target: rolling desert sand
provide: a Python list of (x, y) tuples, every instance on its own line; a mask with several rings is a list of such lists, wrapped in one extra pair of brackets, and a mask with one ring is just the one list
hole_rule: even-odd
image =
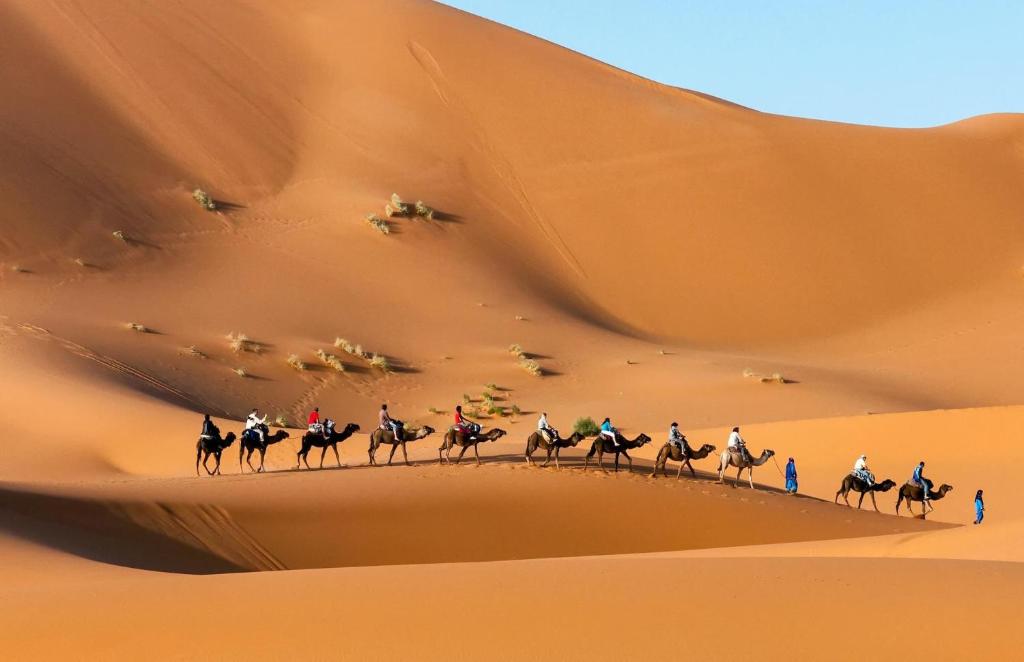
[[(5, 659), (784, 659), (1013, 659), (1024, 642), (1018, 623), (1024, 580), (1024, 517), (1010, 512), (1024, 388), (1024, 116), (988, 115), (929, 129), (884, 129), (776, 116), (643, 79), (539, 39), (427, 0), (137, 3), (13, 0), (0, 9), (0, 314), (0, 638)], [(630, 438), (645, 431), (654, 442), (635, 452), (632, 471), (581, 470), (591, 439), (561, 453), (562, 469), (527, 467), (522, 450), (541, 410), (566, 434), (579, 416), (611, 417)], [(716, 484), (717, 453), (695, 462), (696, 478), (648, 475), (672, 419), (693, 444), (723, 445), (737, 424), (753, 451), (777, 454), (753, 473), (757, 488)], [(922, 458), (932, 479), (954, 486), (926, 520), (895, 514), (896, 490), (877, 495), (882, 514), (833, 505), (834, 491), (862, 452), (879, 478), (903, 484)], [(192, 454), (204, 411), (236, 435), (253, 405), (286, 424), (290, 437), (268, 448), (263, 475), (235, 462), (239, 442), (224, 451), (221, 476), (196, 478)], [(463, 403), (506, 437), (479, 447), (484, 464), (439, 465), (436, 451), (456, 405)], [(408, 424), (438, 431), (408, 445), (411, 466), (369, 467), (366, 449), (381, 401)], [(305, 417), (312, 407), (362, 429), (324, 457), (324, 470), (294, 469)], [(365, 222), (396, 193), (434, 208), (434, 218), (393, 217), (386, 236)], [(785, 496), (779, 467), (796, 457), (801, 495)], [(973, 494), (984, 487), (989, 511), (984, 526), (973, 527)], [(218, 208), (208, 212), (192, 198), (196, 187), (209, 192)], [(513, 344), (543, 372), (524, 371)]]

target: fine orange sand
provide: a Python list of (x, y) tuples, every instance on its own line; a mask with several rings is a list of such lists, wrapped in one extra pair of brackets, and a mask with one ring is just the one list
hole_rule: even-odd
[[(1012, 659), (1024, 642), (1017, 620), (1024, 581), (1024, 519), (1012, 510), (1016, 447), (1023, 424), (1024, 117), (993, 114), (931, 129), (895, 130), (780, 117), (642, 79), (549, 43), (427, 0), (125, 3), (15, 0), (0, 6), (0, 425), (0, 640), (8, 659), (798, 659)], [(582, 468), (590, 440), (562, 454), (562, 469), (527, 467), (522, 449), (540, 411), (566, 433), (578, 417), (611, 418), (630, 438), (643, 431), (655, 439), (617, 474)], [(777, 455), (753, 473), (757, 488), (716, 484), (717, 455), (695, 462), (696, 476), (650, 478), (652, 463), (675, 419), (693, 444), (723, 445), (736, 424), (755, 453), (770, 447)], [(230, 432), (254, 405), (289, 428), (290, 438), (268, 449), (265, 475), (240, 470), (237, 442), (223, 456), (222, 477), (195, 476), (195, 445), (204, 411)], [(903, 483), (922, 458), (932, 479), (955, 487), (925, 520), (895, 513), (896, 491), (878, 495), (879, 513), (832, 504), (837, 486), (862, 452), (878, 477)], [(411, 466), (368, 467), (366, 449), (381, 401), (412, 426), (431, 425), (437, 434), (409, 444)], [(317, 470), (295, 471), (301, 424), (311, 408), (363, 427)], [(457, 466), (438, 466), (437, 448), (456, 405), (467, 401), (485, 425), (509, 432)], [(434, 219), (393, 218), (387, 237), (364, 221), (394, 193), (437, 209)], [(334, 346), (338, 337), (388, 358), (390, 373)], [(798, 461), (801, 495), (785, 496), (780, 469), (790, 455)], [(530, 375), (508, 349), (514, 343), (540, 365), (543, 376)], [(986, 489), (987, 520), (973, 527), (973, 494)], [(211, 213), (191, 199), (198, 186), (220, 202)], [(230, 333), (248, 335), (259, 351), (233, 351)], [(323, 364), (317, 349), (339, 357), (344, 373)], [(485, 391), (506, 414), (486, 414)]]

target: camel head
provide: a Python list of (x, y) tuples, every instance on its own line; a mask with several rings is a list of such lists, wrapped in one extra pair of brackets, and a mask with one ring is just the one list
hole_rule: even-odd
[(938, 490), (938, 495), (943, 496), (948, 492), (953, 490), (953, 486), (948, 484), (942, 484)]
[(877, 485), (876, 489), (877, 491), (886, 492), (896, 486), (896, 482), (891, 479), (886, 479), (881, 483)]
[(570, 446), (575, 447), (579, 443), (586, 438), (582, 433), (578, 432), (574, 432), (568, 439)]
[(422, 439), (426, 437), (435, 432), (435, 430), (428, 426), (423, 426), (415, 432), (415, 439)]
[(709, 454), (716, 451), (716, 446), (712, 444), (706, 444), (701, 445), (700, 451), (705, 452)]
[(360, 426), (355, 423), (348, 423), (345, 427), (344, 432), (349, 435), (353, 434), (360, 430)]
[(770, 449), (766, 449), (762, 452), (766, 460), (771, 458), (771, 457), (775, 455), (775, 451)]
[(224, 438), (223, 443), (225, 448), (230, 447), (236, 439), (236, 435), (233, 431), (229, 431)]
[(641, 447), (652, 441), (651, 437), (642, 433), (637, 436), (637, 448)]
[(495, 428), (487, 433), (486, 438), (490, 441), (495, 441), (503, 436), (507, 434), (506, 431), (498, 428)]

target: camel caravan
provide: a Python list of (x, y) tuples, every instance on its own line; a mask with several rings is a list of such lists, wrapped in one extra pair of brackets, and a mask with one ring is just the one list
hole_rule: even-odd
[[(243, 459), (253, 473), (265, 472), (265, 457), (269, 447), (290, 437), (286, 429), (271, 433), (266, 418), (255, 409), (247, 416), (245, 428), (239, 437), (232, 431), (223, 436), (207, 414), (204, 419), (202, 433), (196, 445), (196, 474), (200, 476), (200, 464), (210, 476), (221, 475), (221, 456), (237, 439), (239, 443), (239, 470), (244, 473)], [(458, 465), (468, 450), (472, 449), (477, 466), (481, 464), (479, 445), (502, 439), (508, 433), (499, 427), (484, 431), (481, 425), (464, 416), (461, 406), (456, 406), (454, 424), (445, 431), (438, 452), (438, 464)], [(391, 446), (386, 465), (391, 466), (396, 452), (401, 449), (404, 463), (409, 466), (406, 444), (424, 439), (436, 431), (431, 427), (407, 428), (403, 422), (392, 417), (385, 403), (378, 414), (378, 425), (369, 435), (368, 457), (370, 466), (378, 466), (376, 455), (382, 445)], [(628, 451), (642, 448), (653, 440), (642, 432), (631, 439), (623, 436), (606, 417), (595, 433), (581, 469), (588, 471), (592, 460), (607, 474), (603, 456), (612, 454), (614, 471), (618, 472), (621, 458), (627, 461), (627, 471), (632, 472), (632, 458)], [(328, 418), (321, 420), (318, 407), (308, 417), (308, 427), (296, 456), (296, 469), (309, 468), (308, 453), (314, 448), (321, 449), (319, 468), (323, 468), (327, 449), (333, 451), (338, 468), (342, 466), (337, 446), (361, 430), (357, 423), (348, 423), (341, 431), (335, 430), (335, 422)], [(669, 460), (678, 463), (676, 478), (680, 480), (684, 468), (688, 469), (692, 478), (697, 476), (691, 461), (702, 460), (716, 453), (716, 446), (706, 443), (694, 449), (674, 421), (669, 428), (668, 439), (658, 451), (650, 477), (667, 476)], [(745, 470), (749, 487), (754, 490), (753, 469), (762, 466), (775, 456), (775, 450), (765, 449), (756, 457), (748, 451), (739, 429), (735, 426), (730, 433), (726, 447), (718, 456), (717, 482), (723, 484), (729, 467), (737, 469), (734, 486), (741, 484)], [(576, 447), (589, 436), (577, 430), (566, 438), (548, 424), (547, 413), (542, 413), (535, 429), (527, 439), (524, 457), (528, 466), (535, 466), (534, 454), (542, 449), (547, 456), (541, 467), (547, 467), (553, 459), (558, 470), (561, 449)], [(888, 492), (898, 485), (892, 479), (876, 481), (866, 462), (868, 456), (862, 455), (842, 481), (834, 499), (836, 505), (841, 497), (850, 508), (849, 493), (859, 493), (857, 508), (861, 509), (865, 496), (869, 496), (875, 511), (879, 512), (875, 494)], [(915, 468), (912, 478), (899, 488), (896, 509), (897, 516), (904, 502), (913, 516), (912, 502), (921, 503), (921, 519), (934, 509), (932, 502), (940, 500), (954, 488), (946, 483), (935, 489), (932, 481), (923, 476), (924, 461)], [(796, 494), (796, 472), (791, 457), (785, 474), (788, 494)], [(259, 466), (254, 466), (250, 459), (258, 452)], [(208, 464), (211, 455), (216, 463), (212, 470)], [(458, 452), (453, 462), (451, 453), (457, 447)]]

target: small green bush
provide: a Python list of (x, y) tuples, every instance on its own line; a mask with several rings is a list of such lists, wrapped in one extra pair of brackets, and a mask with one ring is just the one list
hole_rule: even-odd
[(369, 360), (370, 367), (378, 369), (386, 373), (391, 372), (392, 368), (388, 360), (384, 355), (374, 354)]
[(582, 417), (577, 419), (574, 425), (574, 431), (585, 436), (597, 436), (600, 432), (600, 428), (591, 417)]

